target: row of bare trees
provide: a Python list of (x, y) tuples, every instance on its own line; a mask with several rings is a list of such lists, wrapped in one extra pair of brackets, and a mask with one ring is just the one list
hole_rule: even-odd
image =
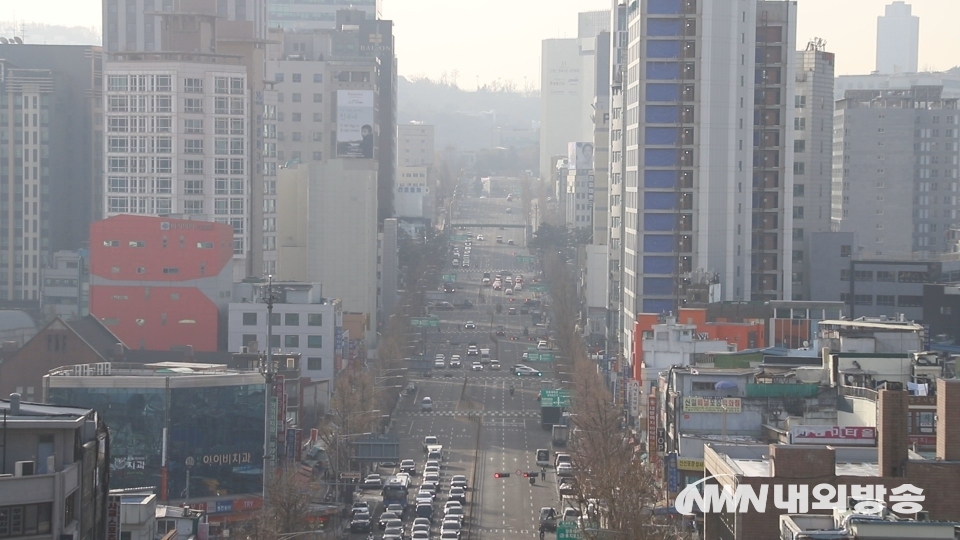
[(549, 286), (554, 340), (561, 353), (556, 366), (571, 393), (572, 403), (570, 410), (571, 437), (568, 446), (576, 471), (572, 481), (573, 495), (568, 498), (568, 504), (578, 509), (581, 515), (578, 525), (586, 540), (671, 540), (688, 538), (680, 524), (654, 513), (654, 509), (663, 505), (663, 491), (654, 469), (644, 461), (636, 450), (629, 432), (624, 427), (623, 416), (594, 361), (589, 357), (585, 341), (577, 330), (580, 309), (573, 266), (563, 263), (560, 255), (554, 251), (542, 254), (546, 281)]

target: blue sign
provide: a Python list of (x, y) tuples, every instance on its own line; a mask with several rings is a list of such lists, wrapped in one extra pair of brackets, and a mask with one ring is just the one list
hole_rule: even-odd
[(286, 454), (287, 458), (291, 460), (295, 457), (296, 449), (296, 428), (287, 428), (286, 433), (285, 440)]
[(667, 479), (668, 489), (669, 493), (678, 493), (680, 490), (679, 481), (678, 458), (676, 452), (670, 452), (665, 458), (666, 475)]
[(335, 350), (338, 352), (342, 352), (343, 348), (343, 327), (338, 326), (335, 330)]
[(216, 501), (213, 513), (218, 513), (216, 514), (225, 513), (233, 513), (233, 500), (228, 500), (226, 501)]

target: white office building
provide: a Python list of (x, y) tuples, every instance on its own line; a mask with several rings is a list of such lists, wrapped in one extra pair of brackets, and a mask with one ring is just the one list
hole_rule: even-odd
[[(273, 305), (272, 343), (270, 348), (276, 352), (301, 354), (300, 366), (301, 376), (315, 382), (334, 379), (338, 328), (342, 328), (341, 300), (322, 298), (320, 283), (274, 282), (273, 292), (277, 300)], [(235, 285), (234, 297), (246, 300), (229, 304), (228, 333), (228, 347), (231, 352), (251, 353), (266, 349), (268, 330), (268, 307), (264, 300), (264, 284), (239, 283)]]
[[(336, 10), (348, 8), (363, 11), (368, 19), (379, 19), (382, 0), (309, 0), (256, 0), (260, 2), (266, 2), (268, 19), (270, 28), (296, 29), (331, 29), (336, 27)], [(226, 0), (217, 0), (222, 2)]]
[(246, 68), (234, 58), (225, 56), (175, 53), (159, 53), (126, 60), (120, 55), (106, 65), (104, 153), (105, 217), (123, 214), (159, 215), (182, 214), (202, 215), (218, 222), (232, 225), (234, 230), (235, 279), (246, 278), (245, 259), (249, 248), (250, 188), (249, 110), (251, 105), (247, 89)]

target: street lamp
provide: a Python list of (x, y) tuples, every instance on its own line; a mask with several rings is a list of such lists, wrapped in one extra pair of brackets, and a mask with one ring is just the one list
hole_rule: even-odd
[(260, 371), (265, 380), (264, 442), (264, 452), (262, 465), (263, 471), (263, 505), (266, 509), (268, 502), (270, 474), (273, 463), (273, 454), (275, 449), (271, 447), (271, 437), (276, 435), (276, 430), (272, 429), (272, 420), (276, 417), (276, 413), (272, 413), (272, 392), (275, 374), (272, 356), (272, 316), (274, 303), (277, 299), (273, 292), (273, 276), (269, 274), (267, 288), (261, 296), (267, 307), (268, 316), (267, 321), (267, 348), (265, 360), (261, 362)]

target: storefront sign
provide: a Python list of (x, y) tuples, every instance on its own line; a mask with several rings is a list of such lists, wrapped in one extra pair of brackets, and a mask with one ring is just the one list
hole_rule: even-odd
[(145, 470), (145, 467), (147, 458), (144, 456), (121, 456), (113, 458), (113, 464), (111, 467), (112, 470)]
[(219, 465), (230, 465), (251, 463), (252, 455), (250, 452), (244, 452), (242, 453), (221, 453), (204, 455), (195, 459), (198, 464), (218, 466)]
[(657, 428), (657, 449), (658, 453), (662, 454), (666, 452), (666, 432), (665, 428)]
[(697, 471), (702, 472), (704, 467), (704, 461), (700, 459), (678, 458), (677, 463), (678, 470)]
[(679, 481), (680, 477), (678, 469), (678, 460), (676, 452), (672, 452), (667, 455), (665, 461), (668, 492), (673, 493), (678, 493), (680, 490)]
[(121, 495), (108, 495), (107, 507), (106, 536), (106, 540), (120, 540), (121, 532)]
[(657, 396), (652, 391), (648, 397), (647, 414), (647, 435), (648, 433), (647, 450), (650, 463), (656, 463), (657, 433)]
[(936, 435), (909, 435), (909, 441), (911, 445), (915, 444), (919, 446), (936, 446)]
[(684, 396), (682, 402), (682, 409), (684, 413), (728, 413), (737, 414), (741, 413), (742, 407), (742, 403), (740, 398), (723, 398), (715, 396)]
[(873, 427), (863, 427), (859, 426), (847, 427), (834, 426), (800, 425), (791, 428), (791, 444), (817, 444), (873, 446), (876, 442), (877, 430)]

